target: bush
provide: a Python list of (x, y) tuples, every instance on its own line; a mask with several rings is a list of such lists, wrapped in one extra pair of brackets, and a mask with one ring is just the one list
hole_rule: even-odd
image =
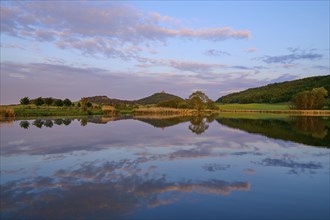
[(27, 97), (23, 97), (25, 98), (20, 99), (20, 104), (24, 105), (28, 105), (30, 103), (30, 99)]
[(71, 106), (72, 104), (71, 99), (70, 101), (67, 97), (65, 100), (64, 98), (63, 105), (66, 106)]
[(9, 107), (5, 108), (2, 108), (1, 106), (0, 111), (0, 119), (7, 118), (15, 117), (16, 113), (15, 115), (14, 109)]
[(44, 104), (44, 99), (43, 101), (42, 97), (38, 97), (35, 101), (35, 105), (40, 106)]
[(63, 101), (61, 99), (57, 99), (59, 100), (56, 100), (54, 104), (57, 106), (63, 106)]
[(315, 88), (311, 90), (307, 91), (300, 92), (294, 96), (295, 97), (291, 100), (291, 104), (290, 107), (294, 109), (305, 110), (322, 109), (326, 104), (326, 98), (324, 98), (328, 95), (328, 91), (323, 87), (319, 87), (321, 88)]

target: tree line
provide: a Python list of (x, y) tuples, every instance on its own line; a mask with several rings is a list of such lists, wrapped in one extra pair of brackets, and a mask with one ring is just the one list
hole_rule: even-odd
[[(56, 99), (51, 97), (46, 98), (40, 97), (37, 98), (32, 100), (28, 97), (24, 97), (19, 100), (20, 102), (20, 104), (25, 105), (34, 104), (37, 106), (47, 105), (48, 107), (51, 106), (59, 106), (57, 107), (67, 106), (65, 107), (75, 106), (75, 103), (70, 100), (71, 99), (65, 98), (64, 100), (60, 99)], [(92, 103), (88, 101), (88, 99), (84, 97), (77, 103), (77, 107), (88, 107), (86, 108), (92, 107)]]
[(30, 100), (29, 97), (24, 97), (20, 99), (20, 104), (24, 105), (33, 104), (37, 105), (38, 106), (44, 105), (51, 106), (51, 105), (56, 106), (65, 106), (69, 107), (70, 106), (74, 106), (74, 104), (71, 100), (67, 98), (63, 100), (59, 99), (55, 99), (51, 97), (45, 98), (39, 97), (33, 100)]

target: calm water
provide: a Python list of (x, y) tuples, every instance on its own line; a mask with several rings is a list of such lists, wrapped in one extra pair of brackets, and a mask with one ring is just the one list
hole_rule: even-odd
[(329, 219), (330, 194), (329, 190), (330, 138), (330, 125), (329, 118), (317, 118), (305, 117), (274, 119), (236, 119), (217, 116), (206, 118), (199, 117), (195, 118), (118, 118), (46, 119), (19, 121), (1, 124), (1, 219), (13, 218), (24, 219), (97, 219), (101, 218), (146, 219), (314, 219)]

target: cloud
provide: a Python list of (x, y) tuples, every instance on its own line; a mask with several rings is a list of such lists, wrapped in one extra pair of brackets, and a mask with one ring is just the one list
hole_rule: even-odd
[(257, 51), (257, 48), (249, 48), (245, 50), (245, 51), (249, 53), (253, 53)]
[[(226, 94), (230, 91), (236, 90), (236, 91), (263, 85), (269, 84), (272, 79), (254, 79), (249, 76), (255, 71), (264, 67), (258, 66), (250, 67), (238, 66), (238, 69), (243, 71), (227, 71), (230, 67), (223, 64), (219, 64), (189, 61), (143, 59), (145, 65), (149, 65), (170, 67), (174, 69), (166, 72), (155, 72), (144, 69), (140, 71), (124, 70), (118, 71), (92, 67), (63, 64), (66, 60), (54, 58), (46, 59), (47, 63), (27, 63), (5, 62), (1, 62), (1, 86), (0, 88), (1, 104), (10, 104), (17, 103), (19, 99), (25, 96), (32, 98), (38, 97), (41, 95), (45, 97), (68, 98), (78, 101), (81, 97), (99, 95), (103, 94), (113, 98), (125, 99), (132, 100), (141, 98), (162, 90), (184, 97), (188, 97), (194, 88), (202, 88), (210, 98), (217, 99), (222, 95)], [(93, 90), (85, 89), (93, 86)], [(280, 75), (277, 77), (285, 77), (285, 75)]]
[(289, 52), (291, 52), (290, 54), (277, 56), (268, 56), (268, 55), (261, 57), (255, 59), (260, 60), (268, 64), (276, 63), (287, 64), (291, 64), (296, 61), (299, 60), (312, 60), (310, 61), (318, 60), (324, 57), (323, 56), (323, 55), (319, 53), (313, 52), (317, 49), (304, 50), (298, 49), (300, 48), (288, 48)]
[(297, 63), (290, 63), (286, 64), (283, 64), (283, 67), (286, 68), (290, 68), (294, 67), (298, 65)]
[(223, 68), (227, 66), (223, 64), (213, 64), (198, 62), (191, 62), (183, 61), (169, 60), (167, 65), (168, 65), (176, 69), (184, 71), (188, 71), (198, 73), (207, 73), (211, 72), (214, 68)]
[[(130, 5), (118, 3), (104, 2), (97, 4), (93, 2), (64, 2), (55, 1), (51, 2), (14, 2), (2, 4), (1, 11), (1, 33), (42, 42), (52, 42), (58, 47), (64, 49), (68, 48), (78, 50), (85, 54), (94, 56), (101, 55), (108, 58), (135, 59), (135, 55), (142, 50), (135, 46), (140, 45), (144, 45), (149, 48), (151, 43), (164, 43), (170, 38), (177, 38), (196, 39), (212, 41), (222, 41), (228, 39), (249, 39), (251, 36), (251, 31), (247, 30), (236, 30), (231, 27), (215, 27), (200, 29), (193, 29), (186, 27), (179, 28), (175, 26), (181, 22), (178, 19), (163, 15), (156, 12), (144, 12)], [(78, 14), (84, 16), (73, 16), (72, 12)]]
[(298, 76), (297, 75), (289, 74), (285, 74), (281, 75), (273, 79), (269, 80), (269, 83), (276, 83), (281, 82), (290, 81), (298, 79)]
[(26, 49), (25, 47), (21, 45), (16, 43), (10, 44), (5, 44), (1, 43), (0, 47), (2, 48), (13, 49), (17, 49), (26, 50)]
[(260, 66), (255, 66), (251, 67), (245, 66), (232, 66), (229, 68), (244, 70), (256, 70), (267, 69), (266, 67)]
[(224, 171), (230, 168), (232, 166), (229, 164), (225, 164), (227, 165), (212, 163), (214, 164), (207, 164), (203, 166), (203, 169), (210, 172), (220, 171)]
[(193, 180), (180, 180), (176, 181), (170, 180), (164, 174), (152, 172), (152, 169), (141, 169), (135, 161), (127, 160), (122, 160), (118, 162), (108, 161), (99, 163), (95, 162), (88, 162), (80, 164), (74, 169), (63, 169), (55, 170), (54, 174), (49, 176), (40, 176), (25, 178), (15, 181), (8, 182), (1, 185), (2, 193), (1, 208), (1, 215), (10, 218), (19, 218), (23, 215), (25, 218), (38, 219), (42, 218), (53, 219), (79, 219), (88, 216), (91, 218), (120, 218), (142, 208), (152, 208), (163, 205), (174, 203), (182, 198), (186, 194), (191, 193), (219, 195), (225, 196), (237, 191), (250, 191), (252, 185), (247, 181), (227, 181), (219, 179)]
[(223, 56), (230, 56), (231, 54), (227, 52), (219, 50), (211, 49), (206, 51), (203, 53), (207, 56), (216, 56), (214, 57)]
[(297, 162), (290, 159), (284, 158), (276, 159), (278, 158), (266, 158), (261, 161), (256, 163), (257, 164), (265, 166), (278, 167), (290, 168), (289, 172), (287, 173), (291, 174), (295, 174), (304, 173), (305, 171), (309, 171), (311, 174), (315, 173), (315, 169), (316, 170), (323, 168), (322, 164), (317, 162)]
[(313, 66), (311, 67), (316, 69), (323, 70), (328, 70), (329, 72), (330, 68), (329, 66), (317, 65), (315, 66)]

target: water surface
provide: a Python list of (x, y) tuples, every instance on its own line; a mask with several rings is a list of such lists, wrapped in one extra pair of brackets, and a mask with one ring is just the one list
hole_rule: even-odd
[(215, 116), (213, 117), (143, 117), (60, 119), (17, 120), (1, 126), (1, 219), (13, 218), (20, 219), (98, 219), (102, 218), (129, 219), (264, 219), (329, 219), (329, 185), (330, 129), (329, 118), (301, 117), (256, 119)]

